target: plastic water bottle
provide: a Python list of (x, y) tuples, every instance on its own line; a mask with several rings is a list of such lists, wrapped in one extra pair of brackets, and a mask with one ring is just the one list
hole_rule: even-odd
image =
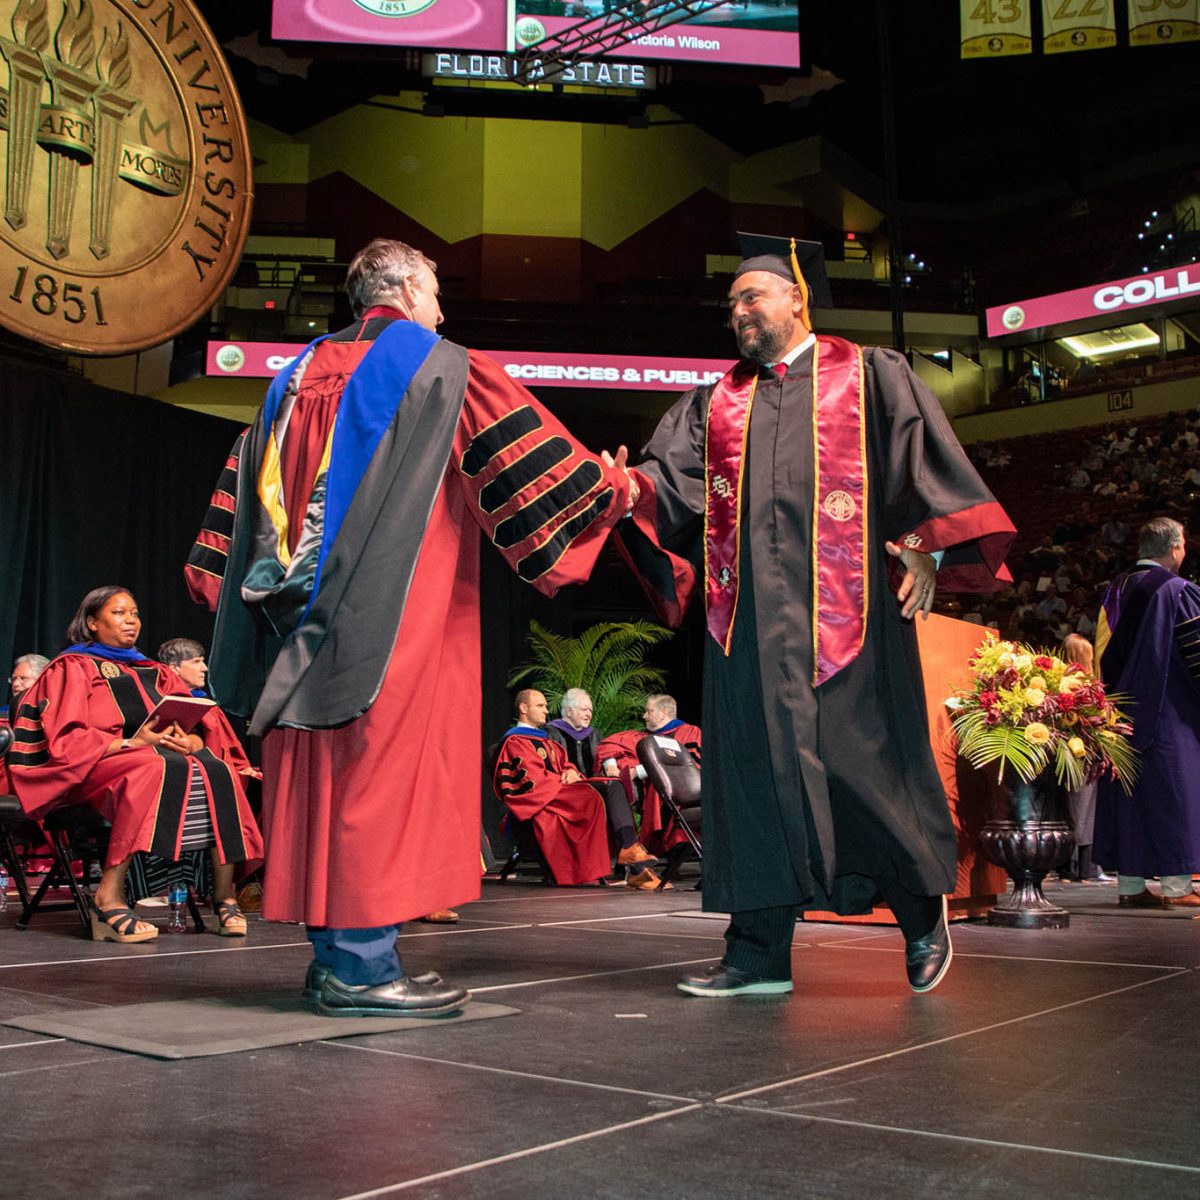
[(181, 882), (172, 882), (168, 890), (168, 921), (162, 928), (162, 932), (166, 934), (184, 934), (188, 932), (188, 926), (186, 917), (187, 901), (188, 895), (186, 885)]
[(9, 875), (6, 868), (0, 863), (0, 912), (8, 910), (8, 899)]

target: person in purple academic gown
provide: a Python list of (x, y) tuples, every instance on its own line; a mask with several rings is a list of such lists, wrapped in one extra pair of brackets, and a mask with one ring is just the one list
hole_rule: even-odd
[(548, 721), (545, 728), (548, 736), (564, 748), (572, 765), (587, 779), (601, 773), (596, 769), (595, 754), (600, 739), (591, 725), (594, 708), (592, 699), (585, 689), (573, 686), (565, 691), (561, 703), (561, 717)]
[[(1101, 676), (1109, 690), (1126, 696), (1134, 727), (1132, 742), (1140, 754), (1140, 773), (1129, 795), (1119, 783), (1102, 777), (1098, 791), (1092, 857), (1119, 873), (1119, 905), (1129, 907), (1200, 907), (1200, 896), (1192, 888), (1192, 873), (1200, 869), (1200, 587), (1178, 576), (1186, 552), (1184, 526), (1169, 518), (1159, 516), (1139, 530), (1137, 564), (1113, 580), (1104, 599), (1096, 640)], [(1147, 889), (1146, 876), (1160, 876), (1162, 897)]]

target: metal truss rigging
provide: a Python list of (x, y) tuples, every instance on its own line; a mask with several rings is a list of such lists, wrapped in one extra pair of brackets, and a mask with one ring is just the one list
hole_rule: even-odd
[(730, 4), (733, 0), (628, 0), (603, 15), (582, 20), (535, 44), (517, 52), (514, 79), (526, 85), (552, 80), (565, 69), (582, 59), (610, 53), (638, 38)]

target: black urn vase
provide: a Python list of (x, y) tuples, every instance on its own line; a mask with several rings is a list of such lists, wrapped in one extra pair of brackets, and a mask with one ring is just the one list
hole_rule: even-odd
[(989, 820), (980, 832), (980, 845), (987, 859), (1005, 870), (1013, 882), (1013, 889), (989, 910), (988, 921), (991, 925), (1030, 929), (1065, 928), (1069, 926), (1069, 911), (1048, 901), (1042, 891), (1042, 882), (1048, 872), (1060, 867), (1070, 859), (1075, 837), (1066, 818), (1066, 794), (1050, 770), (1028, 783), (1006, 772), (1004, 785), (1009, 811), (1005, 818)]

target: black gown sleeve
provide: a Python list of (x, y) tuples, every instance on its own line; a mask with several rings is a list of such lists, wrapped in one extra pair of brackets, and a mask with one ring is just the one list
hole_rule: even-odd
[(1011, 579), (1003, 561), (1015, 534), (1014, 526), (968, 459), (936, 397), (915, 375), (901, 354), (878, 348), (866, 352), (868, 397), (874, 407), (885, 459), (883, 477), (875, 483), (883, 488), (882, 509), (885, 538), (929, 552), (937, 550), (945, 552), (938, 576), (939, 589), (981, 592), (994, 590)]
[(618, 546), (662, 619), (672, 625), (679, 625), (696, 584), (696, 565), (701, 561), (704, 505), (704, 451), (705, 427), (710, 387), (701, 387), (685, 393), (666, 413), (642, 453), (642, 460), (633, 471), (641, 492), (627, 519), (618, 524)]

